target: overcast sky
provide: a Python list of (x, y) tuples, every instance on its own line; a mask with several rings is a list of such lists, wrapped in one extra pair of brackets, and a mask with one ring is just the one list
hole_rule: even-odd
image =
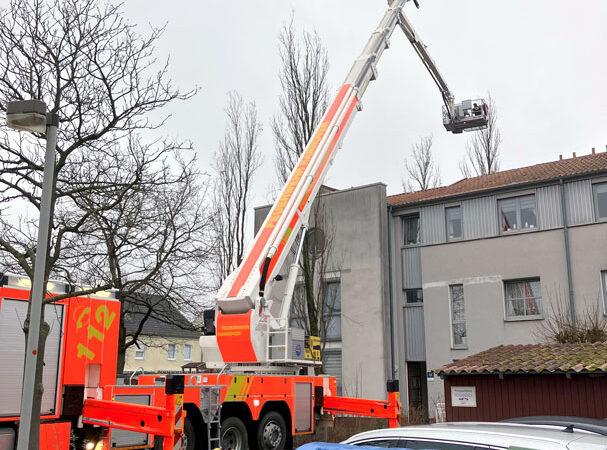
[[(501, 154), (502, 170), (559, 159), (557, 155), (588, 154), (592, 147), (605, 152), (607, 141), (607, 0), (566, 1), (562, 0), (517, 0), (501, 1), (475, 0), (421, 0), (419, 11), (410, 1), (404, 10), (429, 50), (458, 101), (491, 94), (498, 107), (498, 123), (503, 139)], [(158, 48), (160, 55), (170, 55), (173, 82), (184, 89), (197, 84), (202, 90), (194, 99), (171, 108), (174, 115), (166, 130), (166, 134), (193, 139), (203, 168), (207, 169), (224, 131), (227, 91), (238, 90), (245, 99), (255, 101), (265, 127), (260, 146), (267, 162), (257, 175), (255, 204), (266, 203), (268, 188), (275, 178), (272, 160), (274, 147), (270, 126), (271, 117), (276, 113), (280, 88), (278, 79), (279, 61), (277, 46), (280, 29), (294, 10), (296, 28), (317, 31), (330, 56), (329, 82), (332, 94), (340, 85), (388, 6), (385, 0), (342, 0), (190, 1), (128, 0), (125, 5), (128, 18), (141, 25), (167, 23), (167, 30)], [(355, 119), (325, 183), (338, 189), (378, 182), (386, 183), (389, 195), (402, 192), (403, 160), (411, 154), (411, 146), (420, 136), (432, 135), (444, 185), (461, 179), (458, 163), (464, 156), (469, 134), (451, 135), (442, 128), (440, 93), (399, 28), (395, 30), (388, 50), (378, 64), (379, 78), (370, 84), (362, 101), (364, 108)]]

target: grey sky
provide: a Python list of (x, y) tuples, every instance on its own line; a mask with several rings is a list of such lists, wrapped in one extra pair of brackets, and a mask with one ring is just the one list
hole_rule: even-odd
[[(420, 0), (420, 10), (407, 3), (406, 13), (437, 62), (457, 100), (485, 96), (489, 91), (497, 104), (502, 138), (502, 169), (506, 169), (558, 159), (558, 155), (587, 154), (593, 146), (603, 152), (607, 143), (607, 98), (606, 91), (607, 57), (607, 1), (521, 0), (499, 1), (483, 0)], [(184, 89), (197, 83), (202, 91), (192, 100), (173, 108), (174, 117), (166, 133), (194, 140), (202, 165), (207, 167), (223, 133), (226, 92), (237, 89), (246, 99), (255, 100), (265, 126), (261, 146), (267, 161), (257, 176), (255, 205), (265, 202), (267, 187), (275, 180), (272, 159), (274, 147), (269, 122), (276, 110), (280, 88), (277, 75), (279, 66), (276, 37), (294, 9), (296, 27), (317, 31), (329, 51), (331, 66), (328, 79), (333, 92), (338, 88), (388, 5), (385, 0), (346, 0), (188, 1), (128, 0), (125, 8), (130, 19), (140, 24), (169, 22), (158, 53), (171, 55), (171, 69), (175, 83)], [(357, 115), (325, 183), (340, 189), (380, 181), (386, 183), (390, 194), (401, 192), (404, 158), (410, 154), (411, 144), (422, 135), (432, 134), (444, 184), (461, 179), (457, 163), (463, 158), (468, 134), (452, 135), (443, 130), (441, 119), (441, 100), (439, 92), (399, 28), (392, 37), (391, 46), (379, 63), (379, 78), (370, 85), (363, 99), (364, 110)]]

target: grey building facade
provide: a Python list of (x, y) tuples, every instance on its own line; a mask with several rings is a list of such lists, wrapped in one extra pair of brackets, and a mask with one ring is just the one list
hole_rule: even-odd
[[(328, 330), (323, 358), (325, 372), (337, 377), (339, 389), (343, 395), (370, 398), (385, 398), (390, 365), (389, 286), (387, 224), (386, 185), (379, 183), (345, 190), (322, 189), (313, 210), (317, 207), (323, 214), (322, 227), (314, 223), (314, 213), (311, 214), (310, 230), (321, 230), (332, 243), (322, 282), (330, 284), (329, 291), (339, 296), (338, 306), (331, 312), (334, 317)], [(255, 233), (260, 228), (271, 207), (265, 206), (255, 208)], [(281, 299), (283, 280), (274, 289), (272, 295)], [(286, 278), (290, 262), (288, 258), (280, 272)]]
[[(444, 402), (442, 381), (428, 373), (433, 369), (501, 344), (535, 343), (546, 339), (547, 323), (559, 314), (570, 314), (572, 308), (578, 321), (588, 314), (606, 314), (605, 289), (607, 262), (607, 153), (574, 158), (463, 180), (450, 186), (414, 193), (387, 197), (392, 219), (395, 276), (393, 289), (400, 294), (395, 299), (398, 366), (401, 380), (408, 379), (408, 404), (415, 406), (422, 404), (434, 416), (435, 404)], [(418, 394), (412, 387), (419, 381), (428, 388)], [(417, 365), (427, 369), (420, 380), (410, 380), (420, 371)]]
[[(340, 284), (341, 303), (339, 337), (327, 341), (325, 364), (327, 371), (341, 379), (343, 394), (371, 398), (385, 398), (385, 380), (399, 378), (404, 412), (419, 408), (431, 418), (435, 415), (437, 404), (444, 402), (443, 383), (431, 370), (501, 344), (538, 343), (545, 339), (545, 325), (558, 310), (568, 313), (573, 305), (577, 319), (594, 312), (604, 315), (607, 309), (607, 153), (587, 155), (466, 179), (445, 187), (386, 197), (385, 185), (377, 184), (340, 191), (325, 191), (318, 200), (329, 215), (335, 237), (332, 261), (326, 280)], [(270, 207), (255, 209), (256, 231), (260, 226)]]

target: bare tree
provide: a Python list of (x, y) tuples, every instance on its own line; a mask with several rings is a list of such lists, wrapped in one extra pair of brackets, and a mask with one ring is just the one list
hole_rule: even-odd
[(497, 123), (498, 114), (495, 103), (489, 94), (487, 103), (489, 111), (487, 122), (487, 128), (475, 132), (466, 145), (467, 150), (467, 154), (465, 158), (459, 165), (461, 174), (467, 178), (490, 174), (499, 171), (500, 165), (500, 153), (501, 135)]
[(329, 65), (327, 52), (320, 39), (316, 33), (303, 32), (299, 41), (296, 36), (293, 24), (293, 17), (291, 22), (283, 27), (279, 40), (279, 51), (282, 64), (279, 77), (283, 92), (280, 98), (280, 112), (273, 118), (272, 127), (276, 147), (275, 164), (276, 172), (280, 184), (286, 182), (327, 108), (328, 102), (327, 74)]
[[(167, 64), (158, 62), (154, 55), (154, 45), (162, 34), (162, 29), (153, 28), (144, 36), (125, 20), (120, 6), (88, 0), (42, 0), (30, 2), (11, 0), (8, 6), (0, 11), (0, 100), (40, 99), (45, 101), (51, 111), (60, 115), (55, 168), (56, 184), (52, 198), (54, 214), (51, 230), (49, 257), (45, 271), (45, 280), (51, 275), (64, 279), (67, 268), (58, 264), (67, 248), (74, 254), (82, 240), (80, 233), (90, 228), (95, 217), (115, 208), (141, 179), (137, 172), (116, 176), (122, 168), (110, 157), (103, 166), (102, 156), (112, 152), (139, 131), (158, 129), (166, 120), (152, 121), (147, 114), (174, 101), (190, 98), (195, 91), (183, 93), (172, 87), (167, 75)], [(42, 135), (12, 134), (3, 125), (0, 129), (0, 188), (2, 207), (0, 218), (0, 253), (7, 268), (18, 268), (32, 278), (35, 261), (34, 249), (43, 169)], [(39, 412), (42, 393), (41, 375), (47, 324), (40, 335), (34, 410)], [(81, 210), (76, 200), (84, 191), (98, 196), (96, 210)], [(96, 280), (89, 292), (113, 286), (110, 276)], [(34, 449), (38, 446), (38, 423), (33, 423), (34, 436), (29, 440)], [(27, 336), (29, 322), (26, 318), (23, 330)], [(0, 103), (0, 111), (6, 111), (6, 103)], [(120, 179), (119, 184), (111, 184), (112, 178)]]
[(402, 182), (404, 192), (410, 192), (420, 190), (425, 190), (436, 187), (440, 185), (440, 175), (438, 166), (433, 157), (432, 150), (433, 139), (431, 135), (419, 138), (421, 139), (412, 146), (412, 162), (405, 160), (405, 165), (406, 177)]
[[(279, 75), (283, 91), (280, 101), (280, 113), (273, 119), (272, 127), (276, 146), (275, 165), (279, 182), (285, 183), (307, 145), (328, 106), (327, 74), (328, 70), (328, 54), (320, 39), (316, 33), (303, 32), (300, 39), (296, 37), (292, 18), (290, 23), (284, 26), (279, 39), (279, 48), (282, 65)], [(321, 206), (322, 201), (318, 198), (310, 215), (310, 222), (314, 225), (304, 239), (302, 258), (299, 262), (302, 270), (303, 282), (298, 289), (292, 304), (292, 314), (305, 329), (307, 334), (321, 337), (322, 347), (324, 347), (333, 312), (339, 291), (332, 290), (328, 292), (327, 274), (329, 270), (338, 271), (332, 251), (332, 225), (329, 217)]]
[(341, 308), (340, 284), (336, 283), (339, 279), (331, 276), (331, 274), (338, 274), (341, 268), (341, 262), (337, 256), (334, 247), (334, 241), (335, 231), (331, 215), (326, 209), (321, 198), (315, 201), (313, 207), (311, 225), (303, 246), (300, 263), (302, 274), (302, 283), (297, 286), (292, 303), (292, 311), (291, 316), (295, 318), (298, 325), (304, 329), (306, 335), (319, 336), (321, 340), (321, 352), (325, 347), (326, 343), (336, 325), (336, 320)]
[(224, 140), (220, 144), (214, 160), (215, 177), (213, 201), (213, 226), (215, 237), (215, 257), (212, 266), (215, 284), (218, 288), (223, 281), (242, 261), (245, 245), (247, 215), (251, 194), (251, 187), (253, 176), (262, 163), (262, 156), (258, 148), (258, 140), (263, 128), (258, 118), (256, 105), (252, 102), (246, 104), (238, 93), (233, 92), (229, 94), (228, 106), (225, 110), (227, 118)]
[[(138, 173), (141, 181), (124, 195), (123, 199), (111, 209), (99, 213), (99, 198), (86, 192), (75, 200), (83, 211), (90, 211), (93, 219), (73, 258), (65, 258), (61, 264), (79, 268), (76, 274), (84, 279), (109, 278), (112, 285), (118, 291), (122, 304), (120, 320), (117, 369), (119, 373), (123, 371), (126, 349), (136, 344), (145, 324), (150, 318), (181, 327), (185, 322), (175, 323), (174, 307), (188, 317), (194, 317), (201, 308), (199, 299), (206, 289), (202, 268), (210, 258), (211, 247), (208, 236), (211, 230), (211, 216), (203, 202), (207, 181), (196, 168), (195, 158), (184, 161), (177, 152), (183, 148), (160, 145), (157, 149), (131, 141), (125, 154), (119, 154), (131, 171)], [(127, 331), (126, 322), (127, 315), (131, 326)]]
[(566, 292), (562, 292), (556, 289), (553, 296), (546, 296), (546, 299), (552, 297), (549, 308), (545, 312), (545, 319), (538, 327), (535, 334), (538, 340), (551, 343), (588, 343), (603, 342), (607, 341), (607, 318), (603, 315), (599, 297), (597, 301), (574, 319), (572, 315)]

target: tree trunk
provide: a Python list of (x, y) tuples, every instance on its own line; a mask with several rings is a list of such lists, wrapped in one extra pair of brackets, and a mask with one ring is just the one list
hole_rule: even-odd
[(126, 330), (123, 324), (123, 317), (121, 314), (120, 321), (118, 343), (117, 371), (116, 374), (123, 374), (124, 368), (126, 361)]

